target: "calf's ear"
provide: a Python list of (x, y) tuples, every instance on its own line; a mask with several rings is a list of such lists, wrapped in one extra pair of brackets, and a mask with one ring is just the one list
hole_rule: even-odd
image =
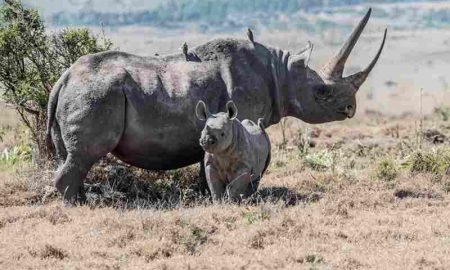
[(206, 121), (209, 115), (209, 112), (207, 108), (205, 103), (201, 100), (197, 103), (195, 113), (197, 118), (202, 121)]
[(235, 104), (232, 100), (231, 100), (227, 102), (226, 106), (228, 114), (228, 118), (231, 120), (234, 120), (237, 116), (238, 112), (237, 108)]

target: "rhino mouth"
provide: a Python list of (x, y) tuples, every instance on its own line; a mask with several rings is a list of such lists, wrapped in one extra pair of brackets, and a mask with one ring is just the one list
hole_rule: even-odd
[(342, 114), (347, 118), (349, 119), (354, 117), (354, 113), (340, 112)]
[(217, 144), (217, 143), (214, 139), (208, 138), (201, 138), (199, 141), (199, 143), (203, 150), (207, 152), (211, 152), (216, 148)]
[(344, 108), (337, 111), (337, 112), (346, 116), (346, 118), (350, 118), (354, 117), (356, 111), (355, 111), (353, 106), (349, 105)]

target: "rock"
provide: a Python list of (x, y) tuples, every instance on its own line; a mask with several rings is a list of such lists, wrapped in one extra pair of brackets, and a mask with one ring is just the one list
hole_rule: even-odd
[(434, 144), (441, 144), (447, 141), (447, 137), (441, 132), (438, 130), (434, 128), (430, 129), (428, 129), (423, 132), (423, 136), (425, 140)]

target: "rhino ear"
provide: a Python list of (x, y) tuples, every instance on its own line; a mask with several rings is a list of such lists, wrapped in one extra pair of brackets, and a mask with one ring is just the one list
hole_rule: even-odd
[(304, 48), (298, 53), (294, 55), (290, 56), (289, 60), (288, 61), (288, 68), (289, 70), (297, 68), (304, 68), (308, 66), (309, 62), (312, 52), (313, 48), (313, 44), (309, 41), (306, 47)]
[(196, 117), (200, 120), (205, 122), (209, 115), (209, 112), (207, 108), (205, 103), (201, 100), (197, 103), (196, 107), (196, 111), (195, 109)]
[(238, 111), (236, 106), (234, 102), (230, 100), (230, 101), (227, 102), (226, 106), (228, 114), (228, 118), (231, 120), (233, 120), (237, 117)]
[(311, 42), (311, 41), (308, 40), (308, 44), (296, 55), (298, 55), (302, 56), (305, 60), (305, 63), (307, 67), (313, 50), (314, 46)]

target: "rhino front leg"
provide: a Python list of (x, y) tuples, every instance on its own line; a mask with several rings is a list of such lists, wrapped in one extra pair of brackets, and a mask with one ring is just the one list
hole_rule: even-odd
[(217, 172), (215, 168), (211, 165), (207, 165), (205, 168), (205, 173), (207, 182), (213, 199), (213, 201), (217, 201), (223, 198), (225, 193), (225, 186), (224, 182), (220, 180)]
[(200, 170), (199, 175), (198, 188), (201, 193), (205, 195), (206, 193), (207, 195), (209, 191), (210, 192), (206, 178), (204, 161), (202, 160), (200, 163)]
[(247, 173), (243, 173), (230, 182), (226, 188), (226, 192), (228, 196), (231, 200), (238, 201), (243, 197), (248, 196), (251, 191), (249, 193), (249, 185), (251, 182), (252, 175), (250, 173), (246, 172)]

